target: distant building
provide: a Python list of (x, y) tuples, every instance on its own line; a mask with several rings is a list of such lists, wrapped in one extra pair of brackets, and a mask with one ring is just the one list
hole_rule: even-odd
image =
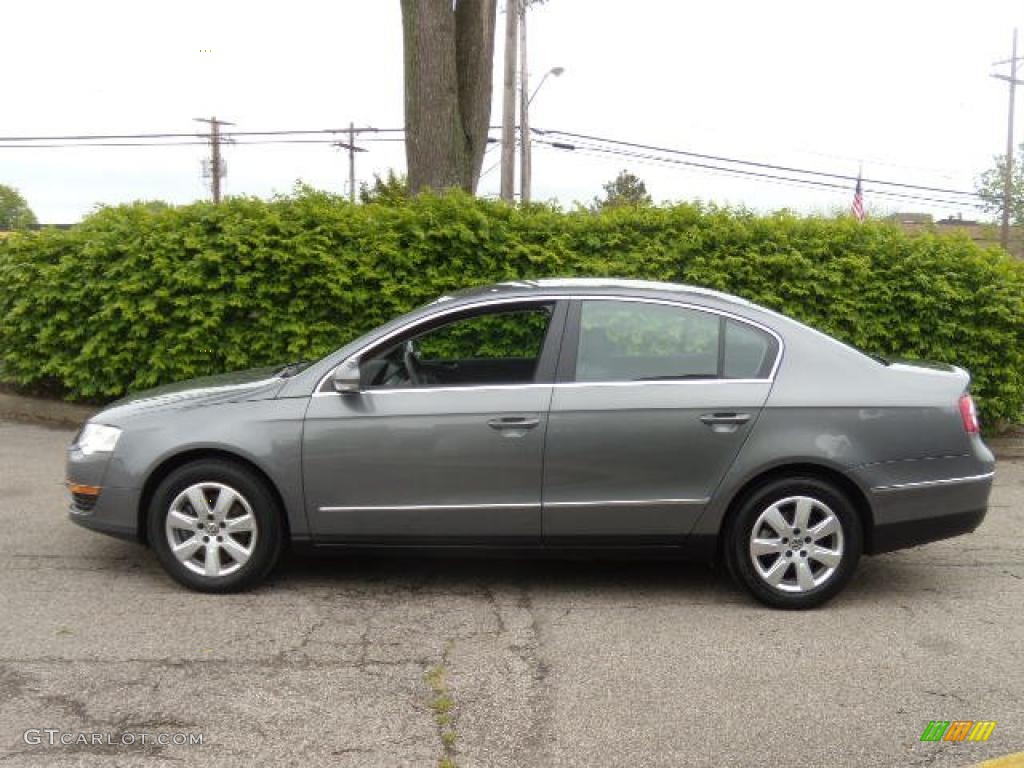
[[(885, 218), (909, 233), (933, 232), (944, 233), (961, 232), (982, 247), (998, 246), (1000, 242), (999, 229), (995, 224), (981, 222), (977, 220), (963, 218), (962, 215), (950, 216), (936, 221), (929, 213), (906, 212), (893, 214)], [(1024, 259), (1024, 227), (1015, 224), (1011, 228), (1008, 246), (1008, 251), (1017, 258)]]
[(956, 216), (950, 216), (944, 219), (942, 219), (935, 223), (940, 226), (976, 226), (980, 223), (976, 220), (964, 219), (961, 213)]
[(897, 212), (886, 217), (886, 219), (901, 225), (929, 225), (933, 223), (933, 218), (931, 214), (910, 212)]
[[(36, 224), (35, 226), (28, 228), (32, 231), (43, 229), (51, 229), (68, 230), (75, 226), (74, 224)], [(0, 227), (0, 236), (9, 234), (17, 230), (5, 230)]]

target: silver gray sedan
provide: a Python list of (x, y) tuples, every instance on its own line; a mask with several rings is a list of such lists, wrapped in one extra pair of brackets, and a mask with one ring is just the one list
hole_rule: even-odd
[(970, 532), (985, 518), (995, 459), (982, 441), (967, 372), (954, 366), (872, 358), (800, 323), (730, 295), (681, 285), (618, 280), (564, 279), (505, 283), (444, 296), (363, 336), (317, 362), (210, 377), (135, 394), (104, 409), (85, 425), (67, 451), (72, 520), (87, 528), (148, 543), (171, 576), (193, 589), (222, 593), (250, 586), (269, 574), (285, 545), (352, 548), (500, 548), (526, 552), (588, 550), (722, 561), (755, 598), (775, 607), (805, 608), (827, 601), (849, 581), (862, 554), (880, 553)]

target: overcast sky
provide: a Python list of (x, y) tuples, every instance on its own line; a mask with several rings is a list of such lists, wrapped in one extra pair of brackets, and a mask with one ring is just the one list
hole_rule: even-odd
[[(1013, 25), (1024, 25), (1024, 4), (1007, 0), (859, 2), (777, 0), (694, 3), (669, 0), (551, 0), (530, 12), (529, 60), (533, 83), (552, 66), (565, 67), (562, 78), (549, 78), (530, 110), (532, 125), (699, 152), (854, 175), (862, 162), (865, 177), (971, 190), (976, 177), (1006, 145), (1006, 84), (989, 77), (994, 61), (1008, 57)], [(0, 136), (194, 131), (193, 117), (214, 115), (235, 122), (240, 130), (312, 129), (359, 125), (399, 127), (403, 124), (401, 26), (399, 0), (135, 2), (37, 0), (5, 3), (1, 12), (0, 70), (3, 74)], [(183, 203), (209, 195), (200, 171), (203, 146), (148, 148), (0, 149), (0, 182), (18, 187), (44, 223), (75, 222), (97, 204), (154, 198)], [(809, 213), (849, 207), (851, 190), (814, 190), (626, 159), (590, 156), (537, 146), (534, 155), (534, 198), (587, 202), (623, 167), (641, 176), (656, 200), (701, 199), (768, 210), (786, 207)], [(296, 179), (341, 193), (347, 185), (347, 158), (327, 145), (228, 146), (226, 193), (265, 196), (290, 190)], [(375, 142), (358, 159), (358, 177), (405, 167), (403, 144)], [(865, 196), (870, 209), (975, 215), (970, 207), (951, 208)], [(496, 194), (498, 170), (485, 174), (479, 193)], [(500, 65), (491, 122), (500, 122)], [(485, 170), (498, 158), (496, 148), (485, 159)]]

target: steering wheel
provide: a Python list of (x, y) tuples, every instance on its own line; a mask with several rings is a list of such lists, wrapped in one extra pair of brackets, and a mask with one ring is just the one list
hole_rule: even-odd
[(413, 340), (409, 339), (403, 344), (403, 360), (407, 375), (411, 383), (415, 386), (421, 386), (423, 383), (423, 378)]

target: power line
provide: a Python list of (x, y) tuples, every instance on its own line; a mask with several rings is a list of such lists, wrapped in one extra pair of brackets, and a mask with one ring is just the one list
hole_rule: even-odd
[[(135, 133), (133, 134), (91, 134), (69, 135), (19, 136), (0, 136), (0, 142), (73, 141), (142, 139), (195, 138), (206, 134), (186, 133)], [(348, 133), (350, 128), (335, 128), (333, 129), (315, 129), (256, 131), (227, 131), (222, 133), (224, 137), (332, 134)], [(368, 132), (383, 133), (404, 132), (404, 128), (386, 128), (363, 127), (354, 129), (356, 133), (364, 133)]]
[[(625, 157), (649, 164), (681, 166), (718, 175), (728, 175), (734, 177), (744, 177), (763, 182), (817, 189), (849, 190), (849, 186), (832, 182), (795, 178), (742, 169), (730, 168), (676, 158), (604, 147), (597, 145), (584, 144), (576, 145), (539, 139), (538, 143), (555, 149), (572, 151), (596, 157)], [(958, 208), (963, 207), (981, 207), (980, 203), (936, 198), (891, 191), (890, 190), (865, 190), (877, 196), (926, 202), (946, 207)]]
[[(532, 133), (549, 138), (537, 142), (555, 149), (574, 150), (600, 157), (617, 156), (659, 165), (685, 166), (710, 174), (757, 179), (764, 182), (818, 189), (849, 189), (848, 185), (834, 181), (855, 182), (857, 177), (833, 172), (781, 165), (560, 130), (531, 129)], [(80, 147), (103, 147), (107, 148), (197, 146), (211, 143), (210, 134), (160, 132), (156, 133), (93, 134), (0, 137), (0, 149), (64, 149)], [(332, 145), (337, 143), (337, 134), (359, 135), (360, 142), (404, 142), (404, 128), (353, 127), (346, 128), (251, 131), (218, 131), (218, 138), (239, 147), (284, 144)], [(932, 193), (928, 195), (902, 193), (891, 189), (870, 189), (870, 194), (897, 199), (914, 200), (952, 207), (962, 206), (981, 207), (976, 201), (981, 198), (976, 192), (880, 179), (864, 179), (864, 183), (914, 192)], [(797, 178), (781, 174), (794, 174), (813, 178)], [(321, 136), (325, 138), (292, 138), (297, 136)], [(948, 199), (949, 195), (971, 199)], [(557, 141), (560, 136), (574, 141)]]
[(92, 143), (52, 143), (30, 144), (0, 144), (0, 148), (15, 149), (38, 149), (71, 148), (114, 147), (162, 147), (208, 145), (208, 141), (195, 140), (193, 141), (158, 142), (114, 142)]
[[(0, 148), (65, 148), (79, 146), (129, 147), (134, 146), (177, 146), (205, 142), (173, 141), (155, 141), (159, 139), (204, 139), (204, 134), (163, 132), (157, 133), (94, 134), (0, 137)], [(622, 147), (670, 154), (761, 169), (855, 182), (857, 177), (846, 174), (776, 164), (642, 143), (562, 130), (532, 128), (531, 132), (542, 135), (549, 134)], [(223, 138), (301, 136), (319, 135), (332, 136), (349, 133), (349, 128), (299, 129), (256, 131), (222, 131)], [(864, 183), (928, 192), (977, 198), (977, 192), (888, 180), (867, 178)], [(368, 134), (360, 137), (362, 141), (405, 141), (401, 136), (376, 136), (372, 134), (402, 134), (405, 128), (391, 127), (384, 128), (362, 127), (353, 129), (356, 134)], [(263, 141), (238, 141), (237, 144), (280, 143), (333, 143), (334, 139), (267, 139)], [(129, 140), (150, 140), (135, 142)]]
[[(857, 177), (849, 175), (773, 164), (677, 149), (559, 130), (547, 130), (533, 129), (538, 134), (550, 134), (636, 149), (659, 152), (717, 162), (722, 162), (790, 173), (796, 173), (855, 182)], [(976, 192), (936, 187), (884, 180), (864, 178), (863, 182), (939, 193), (978, 197)]]
[[(208, 140), (193, 140), (187, 141), (116, 142), (66, 143), (27, 144), (0, 144), (0, 148), (17, 149), (83, 148), (104, 147), (166, 147), (208, 145)], [(337, 142), (333, 139), (274, 139), (239, 141), (232, 141), (232, 147), (247, 146), (258, 146), (278, 144), (294, 144), (331, 145)], [(378, 137), (368, 136), (360, 140), (364, 142), (404, 142), (404, 137)], [(221, 136), (230, 138), (230, 134), (221, 133)]]
[[(683, 170), (688, 169), (736, 178), (747, 178), (760, 182), (811, 189), (830, 189), (850, 191), (847, 185), (808, 179), (798, 179), (794, 178), (692, 162), (646, 154), (627, 152), (596, 147), (581, 146), (573, 148), (575, 152), (595, 157), (628, 157), (644, 164), (681, 166)], [(873, 195), (891, 198), (913, 200), (952, 208), (973, 207), (981, 208), (980, 204), (968, 201), (941, 199), (884, 190), (873, 190), (866, 190)], [(570, 149), (572, 145), (542, 142), (558, 149)]]

